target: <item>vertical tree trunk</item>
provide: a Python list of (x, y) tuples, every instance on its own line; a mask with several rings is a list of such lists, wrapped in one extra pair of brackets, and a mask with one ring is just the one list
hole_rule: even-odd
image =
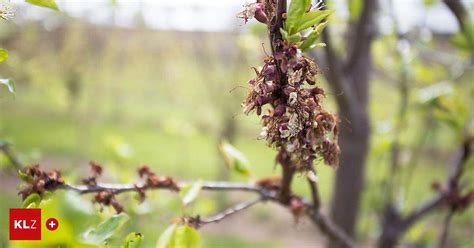
[[(336, 177), (331, 208), (331, 215), (335, 222), (350, 236), (354, 236), (356, 223), (364, 182), (365, 168), (370, 138), (370, 121), (368, 107), (369, 80), (372, 67), (371, 54), (371, 45), (376, 32), (374, 18), (377, 4), (377, 0), (368, 0), (363, 2), (364, 6), (360, 15), (358, 22), (350, 26), (348, 31), (347, 54), (347, 59), (343, 60), (337, 57), (330, 43), (328, 32), (323, 35), (327, 44), (326, 51), (326, 60), (330, 71), (326, 75), (336, 94), (340, 117), (341, 121), (339, 143), (341, 149), (340, 164)], [(337, 247), (337, 244), (330, 243), (328, 247)]]
[[(336, 174), (331, 210), (331, 215), (333, 219), (348, 235), (353, 236), (364, 180), (366, 158), (369, 146), (369, 125), (368, 114), (366, 111), (356, 118), (352, 118), (347, 120), (352, 125), (342, 125), (340, 134), (339, 143), (342, 152), (340, 159), (341, 165)], [(340, 110), (341, 117), (347, 116), (344, 110)]]

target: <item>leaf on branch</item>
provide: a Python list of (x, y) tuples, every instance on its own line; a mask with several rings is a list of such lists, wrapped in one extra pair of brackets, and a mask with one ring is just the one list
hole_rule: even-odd
[(235, 147), (228, 143), (225, 142), (221, 144), (220, 149), (224, 157), (226, 163), (229, 167), (231, 169), (245, 176), (249, 176), (251, 173), (250, 168), (250, 164), (248, 160), (243, 153), (236, 149)]
[(302, 51), (304, 51), (315, 47), (322, 46), (321, 44), (325, 44), (323, 43), (319, 43), (313, 46), (313, 45), (316, 41), (321, 35), (321, 34), (324, 29), (328, 24), (327, 20), (326, 22), (319, 24), (315, 29), (310, 32), (304, 41), (299, 47)]
[(88, 230), (84, 235), (85, 241), (91, 243), (96, 244), (100, 244), (110, 237), (124, 224), (130, 219), (128, 215), (124, 213), (119, 214), (115, 215), (101, 223), (94, 229)]
[(176, 223), (175, 225), (174, 223), (173, 225), (169, 226), (161, 235), (157, 243), (157, 244), (156, 248), (172, 248), (173, 242), (173, 237), (175, 230), (177, 227)]
[(292, 35), (287, 38), (288, 42), (291, 44), (295, 44), (299, 42), (300, 42), (302, 37), (300, 33), (296, 33)]
[(31, 194), (22, 202), (21, 208), (33, 208), (38, 207), (41, 201), (41, 198), (39, 194), (35, 193)]
[(186, 226), (181, 226), (176, 229), (175, 230), (175, 234), (174, 234), (177, 246), (175, 247), (190, 248), (196, 248), (200, 246), (200, 236), (197, 230), (189, 226), (185, 225)]
[(55, 10), (59, 10), (59, 9), (55, 1), (56, 0), (26, 0), (26, 2), (37, 6), (49, 8)]
[(16, 94), (15, 88), (13, 80), (9, 79), (4, 79), (0, 78), (0, 85), (5, 85), (10, 93), (14, 95), (16, 95)]
[(187, 186), (182, 187), (179, 193), (180, 197), (181, 197), (182, 201), (185, 206), (189, 204), (195, 200), (202, 188), (203, 184), (203, 182), (202, 181), (198, 181), (196, 182), (191, 184), (185, 185)]
[(297, 32), (297, 26), (300, 20), (303, 16), (306, 11), (309, 7), (311, 2), (311, 0), (292, 0), (290, 3), (287, 15), (286, 24), (285, 22), (286, 28), (284, 28), (288, 31), (289, 35), (291, 35)]
[(419, 90), (418, 91), (417, 95), (419, 100), (422, 104), (430, 103), (440, 98), (440, 97), (447, 96), (453, 94), (454, 90), (451, 84), (450, 84), (446, 82), (441, 82), (436, 84), (430, 85)]
[(0, 48), (0, 62), (1, 62), (5, 61), (8, 57), (9, 56), (9, 52), (6, 50), (2, 48)]
[(200, 236), (196, 229), (186, 225), (179, 226), (175, 224), (169, 226), (160, 237), (157, 244), (156, 248), (195, 248), (200, 247)]
[(33, 178), (22, 171), (20, 169), (18, 172), (20, 178), (23, 182), (27, 182), (28, 183), (32, 182)]
[(143, 241), (143, 236), (141, 233), (133, 232), (128, 235), (123, 243), (122, 242), (121, 248), (137, 248), (141, 247), (142, 239)]
[(315, 10), (304, 14), (298, 23), (297, 28), (297, 32), (301, 31), (316, 25), (320, 23), (322, 21), (330, 16), (333, 12), (332, 10)]

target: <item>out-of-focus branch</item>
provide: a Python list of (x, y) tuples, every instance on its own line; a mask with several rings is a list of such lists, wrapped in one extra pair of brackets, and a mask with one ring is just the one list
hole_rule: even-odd
[(438, 245), (439, 248), (445, 248), (447, 244), (447, 239), (449, 231), (449, 227), (453, 216), (455, 212), (454, 210), (450, 210), (446, 216), (442, 227), (442, 232), (441, 232), (439, 240)]
[(323, 41), (326, 45), (324, 49), (325, 51), (325, 61), (326, 59), (328, 69), (323, 71), (324, 74), (328, 81), (328, 83), (334, 92), (338, 105), (340, 109), (346, 109), (351, 114), (355, 113), (352, 109), (357, 105), (353, 103), (356, 99), (354, 93), (349, 88), (345, 80), (341, 65), (343, 64), (340, 57), (335, 53), (329, 31), (330, 27), (328, 27), (323, 30), (322, 37)]
[[(384, 224), (382, 234), (378, 242), (379, 247), (389, 248), (391, 247), (395, 247), (399, 240), (408, 229), (415, 223), (442, 206), (446, 204), (452, 204), (447, 200), (454, 196), (458, 197), (460, 189), (459, 186), (459, 182), (463, 173), (466, 164), (473, 152), (474, 140), (474, 136), (467, 136), (463, 141), (460, 147), (454, 157), (454, 162), (450, 167), (452, 170), (440, 193), (426, 201), (406, 215), (406, 217), (401, 217), (399, 212), (395, 209), (388, 209), (389, 211)], [(452, 205), (450, 209), (454, 209)]]
[(466, 9), (463, 4), (460, 0), (444, 0), (445, 5), (450, 9), (454, 16), (455, 16), (461, 31), (465, 33), (467, 28), (466, 21), (467, 16), (468, 18), (468, 14)]
[[(468, 11), (461, 1), (462, 0), (443, 0), (446, 5), (451, 11), (456, 18), (457, 21), (461, 32), (462, 32), (466, 39), (466, 40), (471, 47), (474, 45), (474, 30), (472, 30), (472, 26), (469, 23), (469, 19)], [(474, 64), (474, 51), (471, 49), (471, 64)]]
[(350, 70), (356, 63), (361, 54), (365, 53), (367, 51), (363, 51), (370, 48), (369, 44), (373, 36), (375, 35), (376, 27), (373, 19), (375, 15), (375, 10), (377, 6), (376, 0), (368, 0), (362, 1), (363, 7), (358, 22), (356, 23), (354, 37), (351, 38), (348, 45), (349, 53), (346, 64), (345, 65), (345, 69)]
[(0, 151), (7, 157), (10, 162), (15, 168), (17, 170), (21, 169), (23, 167), (22, 164), (10, 148), (10, 144), (9, 143), (4, 141), (0, 141)]
[[(330, 34), (330, 27), (326, 27), (322, 33), (322, 40), (326, 45), (324, 48), (325, 53), (326, 68), (323, 72), (328, 81), (330, 86), (334, 92), (336, 99), (340, 109), (346, 109), (350, 114), (354, 113), (352, 110), (355, 105), (354, 102), (356, 99), (354, 93), (349, 88), (345, 80), (342, 66), (344, 63), (341, 57), (335, 52)], [(325, 8), (326, 4), (323, 0), (323, 8)], [(312, 53), (312, 56), (315, 56), (315, 53)]]
[(310, 217), (314, 224), (318, 226), (322, 233), (323, 233), (327, 236), (333, 241), (347, 248), (352, 248), (356, 247), (355, 242), (340, 228), (329, 218), (326, 216), (321, 214), (317, 209), (311, 208), (307, 208), (306, 214)]
[(405, 228), (409, 227), (419, 219), (423, 217), (430, 212), (443, 204), (446, 197), (458, 190), (458, 184), (464, 170), (464, 167), (467, 161), (473, 152), (474, 137), (470, 136), (465, 138), (461, 146), (455, 154), (454, 165), (450, 167), (453, 168), (449, 178), (447, 179), (445, 184), (447, 191), (436, 196), (429, 200), (413, 211), (409, 214), (404, 219), (402, 223)]

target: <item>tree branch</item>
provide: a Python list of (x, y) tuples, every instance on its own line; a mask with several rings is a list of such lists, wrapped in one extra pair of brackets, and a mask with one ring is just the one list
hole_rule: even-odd
[(350, 90), (345, 80), (341, 65), (343, 64), (341, 60), (335, 52), (333, 46), (329, 31), (330, 27), (326, 27), (323, 31), (322, 36), (323, 41), (326, 45), (324, 49), (325, 51), (325, 59), (327, 62), (327, 67), (331, 69), (323, 70), (323, 75), (327, 78), (329, 86), (331, 87), (334, 92), (339, 109), (346, 109), (352, 116), (354, 112), (353, 109), (355, 105), (355, 97), (354, 93)]
[(402, 225), (405, 229), (409, 227), (418, 220), (423, 217), (430, 212), (443, 204), (446, 197), (458, 189), (458, 184), (464, 170), (464, 167), (467, 161), (472, 154), (472, 147), (474, 143), (474, 137), (470, 136), (465, 138), (461, 146), (458, 150), (455, 155), (455, 160), (453, 168), (448, 179), (446, 180), (445, 185), (447, 191), (439, 194), (423, 204), (418, 208), (414, 210), (403, 219)]
[[(354, 37), (351, 37), (348, 47), (349, 54), (344, 68), (349, 70), (353, 68), (361, 54), (365, 53), (370, 47), (369, 45), (375, 33), (375, 25), (373, 21), (375, 11), (376, 7), (376, 0), (364, 0), (363, 3), (363, 8), (361, 12), (360, 17), (357, 23), (356, 22)], [(350, 33), (353, 30), (349, 30)]]
[(356, 246), (355, 242), (340, 228), (329, 218), (325, 216), (320, 214), (320, 212), (313, 208), (307, 208), (307, 214), (313, 222), (313, 223), (317, 225), (321, 231), (323, 233), (328, 236), (331, 240), (340, 244), (344, 247), (349, 248), (357, 247)]
[[(326, 46), (324, 47), (326, 64), (327, 69), (323, 70), (323, 73), (327, 80), (329, 85), (335, 94), (336, 100), (340, 109), (348, 109), (350, 114), (355, 113), (352, 111), (354, 104), (356, 98), (352, 91), (349, 88), (345, 80), (344, 75), (342, 68), (343, 63), (341, 58), (335, 53), (333, 45), (330, 35), (330, 27), (326, 27), (322, 33), (322, 39)], [(327, 4), (323, 0), (323, 9), (325, 9)], [(312, 56), (315, 57), (315, 53), (313, 51)]]
[(261, 197), (246, 202), (240, 203), (223, 211), (220, 213), (213, 215), (213, 216), (202, 219), (199, 217), (195, 220), (196, 222), (196, 227), (199, 228), (203, 226), (204, 225), (212, 223), (216, 223), (224, 219), (241, 211), (249, 208), (261, 202), (265, 201), (265, 198)]
[(15, 168), (17, 170), (21, 169), (23, 167), (22, 164), (10, 148), (10, 144), (9, 143), (4, 141), (0, 141), (0, 151), (7, 157), (10, 162)]
[(445, 248), (447, 244), (448, 235), (449, 231), (449, 227), (453, 216), (455, 212), (455, 210), (451, 209), (446, 216), (443, 223), (442, 230), (442, 231), (439, 238), (438, 247), (441, 248)]
[[(173, 188), (168, 186), (158, 187), (151, 187), (146, 184), (113, 184), (99, 183), (95, 186), (81, 185), (75, 185), (66, 183), (58, 188), (59, 189), (70, 190), (75, 191), (81, 194), (96, 193), (106, 191), (110, 192), (114, 194), (118, 194), (127, 192), (131, 192), (139, 190), (160, 189), (169, 190), (173, 190)], [(254, 185), (242, 183), (223, 182), (215, 181), (208, 181), (203, 183), (202, 190), (215, 191), (240, 191), (257, 193), (258, 194), (265, 198), (270, 198), (274, 197), (272, 193), (263, 188)], [(189, 183), (183, 182), (177, 183), (179, 189), (188, 184)]]
[[(443, 0), (446, 5), (451, 11), (455, 17), (458, 23), (460, 30), (464, 36), (465, 36), (466, 40), (471, 47), (474, 46), (474, 30), (469, 30), (473, 28), (469, 24), (469, 18), (468, 11), (460, 0)], [(471, 64), (473, 64), (474, 62), (474, 51), (472, 48), (471, 50)]]
[(462, 32), (466, 33), (467, 30), (466, 19), (468, 15), (466, 10), (463, 4), (460, 0), (442, 0), (445, 4), (455, 16), (461, 31)]

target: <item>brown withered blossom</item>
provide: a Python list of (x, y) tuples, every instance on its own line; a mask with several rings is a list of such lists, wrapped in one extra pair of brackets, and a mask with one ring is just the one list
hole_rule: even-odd
[(145, 179), (145, 184), (144, 188), (148, 187), (153, 188), (168, 188), (179, 192), (179, 188), (177, 183), (174, 179), (174, 178), (167, 176), (159, 176), (152, 172), (148, 166), (144, 165), (144, 166), (139, 167), (137, 171), (140, 177)]
[(82, 180), (82, 181), (85, 185), (92, 186), (96, 186), (97, 184), (97, 178), (101, 176), (103, 171), (102, 166), (98, 163), (94, 161), (90, 161), (89, 164), (91, 169), (92, 175)]
[(119, 213), (123, 212), (123, 206), (116, 200), (114, 192), (105, 190), (103, 191), (98, 192), (94, 195), (94, 199), (93, 202), (98, 203), (105, 206), (112, 206), (115, 210), (118, 214)]
[(57, 170), (53, 170), (49, 172), (46, 172), (41, 169), (38, 164), (36, 164), (25, 168), (22, 173), (26, 176), (27, 183), (18, 193), (22, 196), (23, 200), (31, 194), (36, 193), (42, 195), (47, 191), (54, 191), (59, 187), (64, 184), (64, 181), (61, 177), (61, 173)]
[[(269, 145), (278, 149), (281, 157), (288, 156), (297, 169), (303, 171), (309, 170), (318, 155), (329, 165), (337, 167), (340, 150), (337, 142), (338, 130), (338, 118), (324, 109), (321, 104), (321, 100), (324, 96), (324, 91), (321, 87), (317, 86), (315, 77), (318, 73), (318, 69), (314, 61), (304, 56), (297, 46), (282, 41), (278, 51), (264, 60), (264, 65), (261, 70), (255, 69), (256, 77), (249, 81), (250, 90), (246, 99), (243, 104), (245, 114), (247, 114), (254, 110), (262, 118), (263, 126), (260, 138), (268, 140)], [(277, 161), (281, 163), (281, 159), (277, 157)]]
[(244, 5), (244, 10), (237, 14), (238, 19), (239, 18), (243, 18), (245, 24), (246, 23), (251, 19), (254, 18), (258, 21), (265, 24), (269, 24), (269, 20), (273, 18), (275, 11), (274, 7), (272, 3), (271, 4), (272, 0), (257, 0), (257, 1), (250, 3)]

